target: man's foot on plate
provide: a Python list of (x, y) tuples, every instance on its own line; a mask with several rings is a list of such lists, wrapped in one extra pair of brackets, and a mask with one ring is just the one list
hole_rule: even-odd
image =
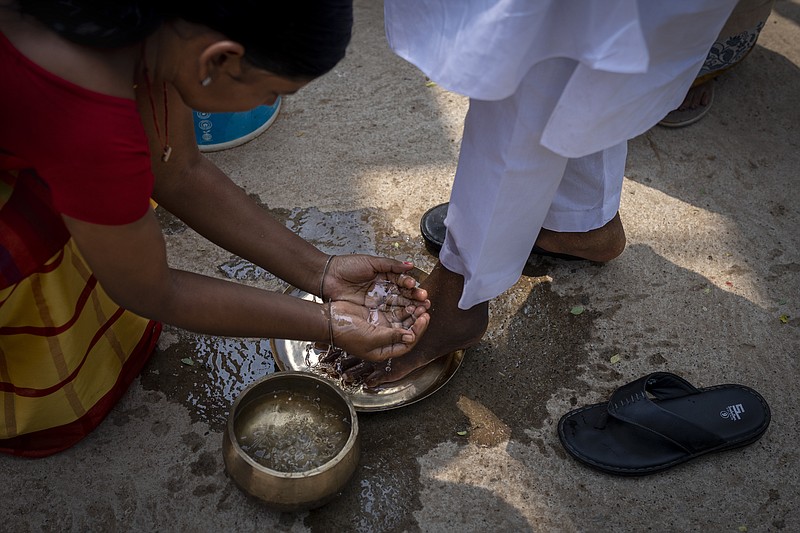
[(480, 341), (488, 326), (488, 302), (479, 303), (466, 311), (457, 307), (463, 288), (463, 277), (448, 270), (438, 262), (428, 277), (420, 283), (421, 287), (427, 290), (431, 304), (429, 311), (430, 321), (427, 330), (412, 351), (401, 357), (392, 359), (390, 363), (373, 363), (365, 362), (347, 370), (344, 378), (349, 381), (361, 381), (369, 388), (401, 379), (416, 370), (443, 356), (475, 345)]

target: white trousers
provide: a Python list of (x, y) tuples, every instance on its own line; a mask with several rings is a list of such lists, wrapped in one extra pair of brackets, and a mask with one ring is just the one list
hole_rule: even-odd
[(737, 0), (384, 0), (387, 38), (394, 52), (417, 66), (441, 87), (471, 97), (446, 224), (449, 231), (439, 258), (445, 267), (464, 276), (465, 284), (459, 307), (466, 309), (500, 294), (516, 282), (541, 227), (559, 231), (585, 231), (602, 226), (618, 212), (627, 140), (645, 132), (681, 103)]
[(601, 227), (614, 217), (619, 208), (627, 148), (626, 142), (584, 157), (571, 159), (551, 151), (540, 144), (541, 135), (549, 117), (577, 63), (572, 59), (558, 58), (535, 64), (511, 96), (502, 100), (492, 101), (471, 99), (465, 124), (460, 156), (446, 221), (449, 230), (439, 260), (447, 268), (464, 276), (465, 286), (459, 306), (464, 309), (497, 296), (517, 281), (541, 227), (557, 231), (581, 232)]

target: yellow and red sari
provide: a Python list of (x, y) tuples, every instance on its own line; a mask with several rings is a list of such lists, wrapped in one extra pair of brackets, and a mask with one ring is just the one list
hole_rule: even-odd
[(52, 204), (47, 186), (32, 171), (16, 170), (13, 158), (0, 155), (0, 452), (29, 457), (43, 457), (68, 448), (87, 435), (102, 421), (139, 373), (153, 351), (161, 328), (160, 324), (138, 316), (116, 305), (103, 290), (83, 259)]

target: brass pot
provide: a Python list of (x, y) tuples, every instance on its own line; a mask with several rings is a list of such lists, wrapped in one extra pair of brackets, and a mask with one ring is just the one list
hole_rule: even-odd
[[(360, 439), (356, 412), (349, 398), (330, 381), (308, 372), (298, 371), (282, 371), (265, 377), (248, 386), (235, 400), (228, 418), (223, 440), (224, 462), (229, 475), (244, 492), (260, 500), (273, 509), (284, 511), (302, 511), (322, 506), (337, 496), (353, 475), (360, 457)], [(331, 434), (339, 435), (337, 445), (327, 444), (333, 457), (316, 466), (302, 470), (264, 466), (274, 464), (262, 458), (279, 448), (250, 446), (253, 441), (277, 435), (282, 431), (291, 432), (295, 426), (288, 422), (289, 418), (271, 414), (279, 411), (291, 404), (293, 421), (309, 417), (320, 408), (324, 409), (326, 420), (334, 420), (342, 427), (334, 431), (324, 423), (309, 419), (304, 422), (306, 428), (314, 427), (321, 431), (315, 438), (326, 438)], [(276, 406), (282, 395), (294, 394), (294, 404), (285, 403)], [(297, 402), (303, 398), (313, 399), (313, 406)]]

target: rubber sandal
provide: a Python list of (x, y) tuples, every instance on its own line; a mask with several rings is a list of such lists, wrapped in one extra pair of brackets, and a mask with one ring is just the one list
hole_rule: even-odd
[(662, 471), (706, 454), (732, 449), (753, 443), (763, 435), (770, 422), (770, 410), (764, 398), (754, 390), (743, 385), (729, 384), (698, 389), (673, 373), (658, 372), (646, 376), (621, 387), (615, 391), (609, 402), (596, 404), (571, 411), (561, 418), (558, 425), (558, 433), (561, 443), (569, 454), (582, 463), (606, 473), (624, 476), (639, 476)]
[[(443, 245), (446, 234), (446, 228), (444, 221), (447, 214), (449, 203), (443, 203), (432, 208), (425, 212), (420, 221), (420, 230), (424, 240), (427, 250), (433, 255), (437, 257)], [(587, 260), (581, 257), (565, 254), (550, 252), (534, 245), (531, 251), (531, 256), (538, 256), (554, 258), (569, 261), (582, 261)]]
[(682, 110), (674, 110), (667, 114), (662, 120), (658, 122), (658, 125), (669, 128), (681, 128), (693, 124), (701, 119), (709, 112), (714, 100), (714, 84), (709, 81), (709, 101), (706, 105), (702, 105), (692, 109)]
[(531, 257), (536, 256), (553, 258), (562, 260), (567, 261), (589, 261), (588, 259), (577, 256), (567, 254), (552, 252), (543, 249), (535, 245), (534, 245), (531, 251), (530, 255)]
[(420, 230), (428, 250), (433, 256), (438, 256), (439, 252), (443, 246), (446, 234), (446, 228), (444, 221), (447, 214), (449, 203), (444, 203), (433, 207), (424, 213), (420, 221)]

